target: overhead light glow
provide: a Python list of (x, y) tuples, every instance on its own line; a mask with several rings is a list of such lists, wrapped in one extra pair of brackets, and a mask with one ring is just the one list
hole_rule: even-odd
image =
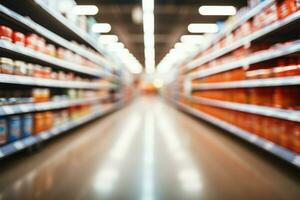
[(205, 38), (201, 35), (183, 35), (183, 37), (182, 35), (180, 39), (181, 41), (181, 42), (185, 43), (189, 43), (198, 44), (203, 43), (204, 39)]
[(236, 8), (233, 6), (201, 6), (199, 9), (199, 13), (202, 15), (208, 15), (223, 16), (227, 16), (236, 15)]
[(143, 16), (143, 26), (144, 32), (149, 33), (154, 33), (154, 14), (152, 13), (144, 13)]
[(77, 6), (73, 7), (72, 12), (73, 14), (78, 15), (96, 15), (98, 12), (99, 11), (97, 6), (93, 5), (75, 5)]
[(188, 31), (191, 33), (215, 33), (219, 31), (219, 29), (217, 25), (218, 24), (202, 23), (193, 23), (188, 25)]
[(96, 23), (94, 24), (93, 24), (92, 28), (92, 32), (97, 33), (107, 33), (111, 31), (111, 25), (107, 23)]
[(99, 41), (104, 44), (108, 44), (117, 42), (118, 40), (118, 36), (114, 35), (102, 35), (99, 37)]
[(142, 1), (143, 15), (143, 20), (144, 40), (144, 49), (145, 61), (145, 65), (146, 73), (154, 73), (155, 69), (155, 48), (154, 23), (154, 0), (144, 0)]
[(152, 12), (153, 14), (154, 10), (154, 0), (142, 0), (142, 7), (144, 12)]

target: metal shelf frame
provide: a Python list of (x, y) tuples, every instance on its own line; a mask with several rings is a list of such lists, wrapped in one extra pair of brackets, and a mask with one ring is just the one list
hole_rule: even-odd
[(208, 69), (200, 70), (199, 71), (188, 74), (187, 77), (188, 78), (193, 80), (194, 79), (202, 78), (216, 74), (235, 69), (245, 66), (265, 61), (280, 57), (299, 52), (300, 50), (300, 40), (297, 40), (291, 44), (287, 45), (277, 48), (278, 49), (267, 50), (253, 54), (243, 59), (236, 61), (232, 61), (232, 62), (217, 66)]
[(31, 59), (33, 59), (37, 61), (46, 65), (50, 65), (55, 66), (62, 69), (75, 72), (78, 73), (88, 75), (94, 77), (106, 77), (107, 73), (100, 69), (95, 69), (76, 64), (57, 58), (41, 53), (35, 51), (29, 48), (21, 46), (21, 45), (14, 44), (8, 41), (2, 40), (0, 40), (0, 50), (7, 51), (14, 54), (19, 55), (25, 56)]
[(100, 56), (101, 55), (97, 56), (89, 52), (85, 49), (80, 46), (73, 43), (67, 40), (52, 32), (40, 25), (29, 19), (25, 18), (17, 13), (9, 9), (2, 5), (0, 5), (0, 14), (5, 15), (5, 17), (9, 18), (14, 21), (18, 23), (22, 26), (46, 38), (56, 44), (72, 51), (86, 58), (95, 63), (108, 69), (110, 64), (108, 61)]
[(176, 101), (172, 100), (175, 105), (180, 109), (200, 119), (208, 122), (227, 131), (232, 134), (238, 137), (247, 141), (252, 144), (257, 146), (274, 155), (284, 160), (294, 166), (298, 168), (300, 168), (300, 155), (267, 140), (263, 138), (257, 136), (253, 134), (252, 133), (239, 128), (231, 124), (212, 116), (200, 111), (183, 104)]
[(0, 74), (0, 83), (6, 84), (21, 85), (32, 86), (41, 87), (62, 88), (63, 88), (86, 89), (91, 90), (110, 89), (115, 87), (115, 85), (113, 84), (107, 84), (95, 83), (80, 81), (70, 81), (58, 80), (48, 79), (38, 78), (26, 76), (11, 75), (5, 74)]
[(239, 111), (254, 114), (275, 118), (292, 121), (295, 122), (300, 122), (300, 111), (294, 110), (283, 109), (271, 107), (257, 105), (249, 104), (245, 104), (233, 102), (218, 100), (210, 99), (208, 98), (191, 96), (189, 98), (192, 102), (206, 105), (211, 106), (222, 108)]
[(53, 128), (49, 130), (36, 135), (29, 136), (11, 143), (0, 146), (0, 159), (2, 159), (16, 153), (20, 151), (28, 148), (34, 145), (50, 139), (65, 132), (75, 128), (91, 121), (110, 113), (116, 110), (121, 107), (123, 103), (119, 102), (114, 105), (104, 109), (100, 111), (96, 111), (93, 113), (80, 119), (68, 122), (61, 125)]
[(85, 104), (94, 104), (99, 102), (109, 97), (98, 97), (96, 98), (89, 98), (73, 100), (67, 100), (53, 101), (37, 103), (33, 103), (23, 104), (13, 105), (1, 106), (0, 109), (0, 116), (14, 115), (28, 113), (44, 111), (48, 110), (52, 110), (70, 107), (73, 106)]
[(192, 84), (192, 86), (191, 90), (209, 90), (224, 89), (243, 88), (264, 87), (286, 86), (299, 85), (300, 85), (300, 76), (289, 76), (285, 77), (277, 77), (273, 78), (257, 79), (246, 80), (236, 81), (225, 82), (211, 83), (204, 83)]
[(298, 11), (281, 20), (275, 22), (270, 25), (263, 28), (255, 32), (236, 41), (230, 44), (225, 47), (211, 53), (207, 55), (193, 60), (189, 62), (186, 66), (185, 71), (189, 71), (208, 62), (213, 60), (226, 54), (242, 46), (250, 43), (260, 38), (265, 35), (277, 30), (295, 21), (300, 19), (300, 11)]

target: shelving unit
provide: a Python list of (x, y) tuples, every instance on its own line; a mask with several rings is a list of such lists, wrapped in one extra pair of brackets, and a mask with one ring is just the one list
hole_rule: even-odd
[(292, 110), (275, 108), (271, 107), (255, 105), (230, 102), (223, 101), (200, 97), (191, 97), (188, 99), (193, 102), (222, 108), (240, 111), (243, 112), (261, 115), (285, 120), (288, 120), (296, 122), (300, 122), (300, 111), (296, 110)]
[[(56, 34), (52, 32), (40, 25), (29, 19), (25, 18), (17, 13), (9, 9), (2, 5), (0, 5), (0, 14), (4, 17), (14, 22), (20, 26), (24, 27), (24, 28), (41, 35), (48, 39), (52, 42), (56, 44), (72, 51), (80, 55), (85, 57), (90, 60), (106, 68), (107, 69), (109, 69), (110, 63), (105, 59), (99, 56), (96, 56), (84, 49), (78, 45), (72, 43)], [(76, 33), (83, 32), (80, 30), (75, 30), (78, 31), (73, 33)], [(39, 3), (43, 4), (43, 1)], [(67, 21), (66, 24), (68, 24)]]
[(277, 58), (291, 54), (296, 53), (300, 51), (300, 41), (296, 41), (291, 44), (285, 45), (276, 49), (271, 50), (273, 51), (268, 51), (268, 50), (256, 53), (255, 54), (245, 58), (237, 61), (233, 61), (229, 63), (228, 63), (205, 70), (201, 70), (201, 72), (196, 72), (188, 74), (187, 77), (191, 79), (191, 80), (199, 78), (202, 78), (215, 74), (231, 70), (257, 63), (264, 61), (267, 61), (272, 59)]
[(0, 159), (7, 157), (20, 151), (25, 149), (42, 142), (50, 139), (65, 132), (73, 129), (82, 125), (112, 112), (120, 107), (122, 103), (119, 102), (114, 105), (107, 108), (105, 108), (101, 111), (96, 111), (88, 116), (82, 118), (74, 121), (71, 121), (57, 127), (55, 127), (47, 131), (40, 133), (39, 135), (26, 137), (15, 142), (0, 146)]
[(280, 158), (297, 167), (300, 168), (300, 155), (282, 147), (267, 140), (259, 137), (251, 133), (226, 122), (211, 116), (205, 113), (175, 101), (174, 103), (181, 109), (186, 112), (202, 120), (204, 120), (231, 133), (238, 137), (247, 141), (250, 143), (255, 145)]
[(292, 14), (284, 19), (283, 19), (263, 28), (262, 29), (255, 32), (236, 41), (231, 44), (208, 55), (194, 60), (190, 62), (186, 65), (186, 71), (189, 71), (197, 67), (217, 58), (226, 54), (242, 46), (250, 43), (262, 37), (286, 26), (293, 22), (299, 21), (300, 17), (300, 12), (294, 12), (296, 13)]
[(14, 115), (19, 114), (30, 113), (43, 111), (59, 109), (74, 106), (85, 104), (92, 104), (99, 103), (103, 100), (107, 99), (108, 97), (98, 97), (94, 98), (90, 98), (75, 100), (67, 100), (57, 101), (47, 102), (37, 103), (21, 104), (15, 105), (1, 106), (0, 109), (0, 116)]
[(67, 88), (86, 89), (95, 90), (104, 89), (108, 89), (113, 88), (116, 86), (112, 84), (104, 84), (94, 83), (79, 81), (69, 81), (57, 80), (38, 78), (14, 75), (0, 74), (0, 83), (18, 85), (22, 86), (23, 85), (41, 87), (62, 88)]
[(40, 53), (34, 51), (28, 48), (23, 47), (19, 45), (16, 45), (12, 43), (5, 41), (1, 40), (3, 41), (0, 41), (0, 50), (18, 55), (24, 56), (37, 61), (37, 62), (42, 63), (49, 65), (50, 65), (67, 70), (84, 74), (91, 76), (99, 77), (108, 75), (105, 72), (100, 69), (93, 69), (76, 64), (56, 58)]
[[(20, 4), (16, 1), (3, 1), (0, 6), (0, 14), (1, 24), (26, 35), (34, 34), (41, 36), (45, 46), (51, 43), (55, 48), (55, 53), (51, 54), (36, 47), (30, 47), (9, 41), (5, 37), (0, 39), (0, 51), (4, 60), (8, 58), (12, 60), (10, 64), (3, 62), (1, 68), (10, 65), (11, 72), (0, 69), (0, 124), (5, 132), (0, 133), (0, 159), (30, 147), (110, 113), (124, 106), (130, 99), (127, 94), (130, 87), (125, 88), (127, 82), (124, 78), (125, 70), (124, 66), (117, 66), (122, 64), (115, 60), (119, 58), (109, 56), (105, 49), (97, 44), (97, 40), (71, 22), (61, 14), (49, 8), (43, 1), (35, 0), (26, 0)], [(13, 119), (19, 120), (19, 135), (12, 139), (8, 139), (14, 134), (9, 127)], [(16, 61), (23, 61), (27, 68), (20, 73)], [(67, 50), (68, 55), (58, 56), (57, 48), (63, 51)], [(132, 75), (127, 73), (127, 78)], [(32, 129), (28, 135), (28, 129)], [(74, 57), (79, 59), (73, 61)]]
[[(194, 52), (187, 55), (185, 62), (175, 65), (179, 69), (173, 81), (169, 81), (164, 88), (164, 97), (184, 111), (221, 128), (281, 158), (300, 169), (300, 158), (299, 151), (300, 140), (299, 133), (300, 113), (296, 94), (300, 85), (300, 63), (299, 54), (300, 46), (299, 37), (300, 9), (286, 5), (285, 1), (266, 0), (244, 13), (238, 13), (239, 17), (215, 35), (210, 37), (210, 41)], [(261, 23), (256, 15), (262, 16), (267, 15), (273, 19)], [(290, 9), (285, 16), (282, 8)], [(231, 41), (234, 37), (233, 42), (227, 42), (228, 36)], [(247, 30), (241, 28), (245, 23)], [(261, 25), (267, 22), (269, 25)]]
[(211, 83), (207, 83), (193, 84), (193, 90), (207, 90), (222, 89), (239, 88), (243, 88), (264, 87), (284, 86), (299, 85), (300, 85), (300, 76), (291, 76), (289, 77), (268, 78), (264, 79), (249, 80), (233, 81), (229, 82)]

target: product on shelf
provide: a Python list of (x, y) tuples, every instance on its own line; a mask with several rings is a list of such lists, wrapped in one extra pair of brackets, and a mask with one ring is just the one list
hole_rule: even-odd
[(23, 33), (17, 32), (13, 32), (12, 39), (13, 43), (21, 45), (21, 46), (25, 46), (25, 35)]
[(19, 116), (9, 116), (8, 119), (8, 131), (9, 129), (8, 138), (8, 142), (12, 142), (17, 140), (21, 138), (21, 117)]
[(8, 128), (7, 121), (5, 117), (0, 117), (0, 145), (5, 144), (7, 141), (8, 132)]
[[(12, 42), (19, 45), (24, 46), (33, 50), (37, 52), (61, 59), (67, 61), (81, 65), (85, 66), (86, 67), (97, 68), (98, 66), (97, 64), (87, 59), (82, 56), (75, 53), (67, 49), (60, 47), (56, 48), (53, 44), (48, 44), (44, 38), (36, 34), (32, 33), (25, 36), (23, 33), (14, 31), (10, 28), (6, 26), (0, 25), (0, 39)], [(97, 56), (99, 55), (99, 54), (92, 50), (76, 43), (77, 46), (81, 46), (82, 47), (91, 53)]]
[(13, 30), (10, 28), (6, 26), (2, 25), (0, 25), (0, 39), (6, 40), (8, 41), (12, 41)]
[(2, 57), (0, 57), (0, 73), (9, 74), (13, 74), (14, 72), (14, 67), (13, 60), (8, 58)]
[(281, 146), (289, 149), (297, 153), (300, 153), (300, 132), (299, 134), (300, 123), (263, 116), (259, 115), (221, 108), (199, 104), (193, 104), (193, 106), (201, 111), (218, 118), (222, 120), (230, 123), (253, 134), (271, 141)]

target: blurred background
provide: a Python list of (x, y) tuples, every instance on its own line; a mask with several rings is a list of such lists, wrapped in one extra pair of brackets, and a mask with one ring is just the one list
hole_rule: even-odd
[(23, 199), (105, 199), (120, 200), (245, 199), (292, 199), (300, 199), (300, 53), (300, 1), (293, 0), (112, 0), (2, 0), (0, 6), (0, 200)]

